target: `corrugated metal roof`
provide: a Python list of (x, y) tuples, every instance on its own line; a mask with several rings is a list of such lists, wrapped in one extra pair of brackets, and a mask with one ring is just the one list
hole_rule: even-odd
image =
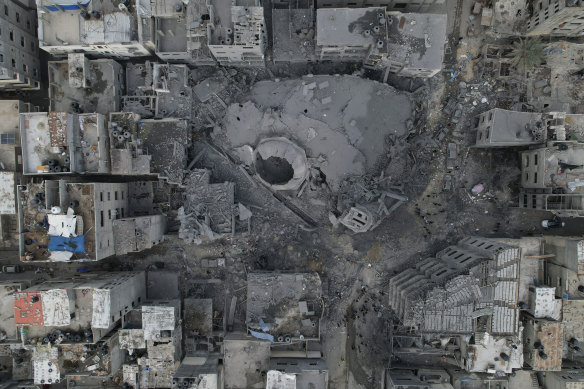
[(17, 326), (44, 326), (42, 302), (40, 292), (20, 292), (14, 294), (15, 300), (14, 306), (15, 312), (15, 322)]

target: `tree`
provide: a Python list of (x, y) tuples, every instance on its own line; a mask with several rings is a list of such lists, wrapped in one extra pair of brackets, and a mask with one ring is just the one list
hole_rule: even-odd
[(526, 72), (543, 63), (544, 61), (544, 44), (537, 38), (524, 39), (520, 38), (519, 41), (515, 41), (512, 46), (512, 54), (511, 65), (520, 71)]

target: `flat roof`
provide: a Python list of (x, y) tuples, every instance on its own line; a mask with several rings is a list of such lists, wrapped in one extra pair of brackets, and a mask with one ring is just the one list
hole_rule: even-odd
[(444, 55), (444, 47), (446, 40), (447, 14), (403, 13), (388, 13), (388, 21), (389, 25), (388, 38), (388, 50), (391, 55), (392, 60), (402, 61), (406, 63), (408, 68), (421, 69), (441, 69)]
[(6, 171), (0, 171), (0, 214), (16, 214), (16, 186), (15, 173)]
[(49, 161), (58, 161), (58, 165), (68, 167), (70, 163), (65, 161), (70, 158), (70, 153), (68, 149), (69, 143), (69, 115), (64, 112), (46, 112), (42, 113), (22, 113), (20, 116), (20, 124), (22, 149), (23, 169), (23, 174), (36, 174), (41, 173), (46, 174), (57, 173), (48, 171)]
[[(387, 37), (386, 23), (380, 23), (380, 20), (385, 20), (385, 8), (377, 7), (369, 8), (337, 8), (317, 9), (316, 14), (316, 37), (317, 45), (322, 46), (345, 46), (366, 47), (375, 44), (380, 39), (385, 42)], [(374, 27), (379, 27), (379, 32), (375, 32)]]
[(584, 181), (584, 145), (578, 144), (567, 144), (568, 148), (561, 150), (556, 147), (548, 147), (544, 149), (544, 165), (545, 163), (543, 182), (547, 187), (561, 187), (565, 188), (567, 194), (580, 194), (584, 193), (584, 186), (580, 184)]
[(491, 125), (490, 139), (492, 143), (503, 142), (532, 141), (533, 143), (537, 143), (528, 129), (536, 126), (537, 122), (542, 122), (542, 114), (540, 113), (523, 112), (513, 111), (496, 108), (493, 111), (493, 117)]
[(15, 148), (20, 145), (19, 112), (25, 112), (25, 105), (22, 101), (16, 100), (0, 100), (0, 132), (2, 139), (0, 139), (0, 161), (5, 165), (5, 169), (11, 171), (16, 171), (16, 152)]
[(261, 374), (262, 371), (267, 371), (269, 367), (270, 353), (270, 342), (251, 338), (237, 338), (237, 334), (231, 333), (224, 338), (224, 368), (225, 380), (224, 384), (226, 388), (264, 388), (265, 381)]
[(69, 80), (69, 64), (68, 60), (49, 62), (49, 81), (50, 111), (74, 112), (73, 104), (78, 104), (83, 112), (89, 113), (94, 112), (107, 115), (111, 112), (119, 111), (121, 96), (120, 90), (125, 80), (123, 67), (113, 59), (97, 59), (88, 61), (89, 65), (85, 72), (88, 88), (79, 88), (71, 86)]

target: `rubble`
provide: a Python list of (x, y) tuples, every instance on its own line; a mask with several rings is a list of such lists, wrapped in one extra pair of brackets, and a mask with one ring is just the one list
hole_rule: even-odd
[[(390, 388), (567, 387), (581, 384), (584, 334), (579, 325), (584, 290), (583, 195), (582, 47), (577, 38), (581, 5), (570, 1), (551, 4), (526, 1), (393, 3), (336, 2), (178, 1), (138, 0), (108, 2), (36, 1), (36, 16), (9, 0), (2, 19), (16, 29), (1, 30), (0, 85), (40, 83), (38, 90), (13, 94), (0, 87), (0, 189), (0, 380), (6, 387), (61, 386), (85, 388)], [(35, 71), (26, 61), (39, 47), (51, 56), (34, 59), (47, 69), (22, 81), (21, 75)]]

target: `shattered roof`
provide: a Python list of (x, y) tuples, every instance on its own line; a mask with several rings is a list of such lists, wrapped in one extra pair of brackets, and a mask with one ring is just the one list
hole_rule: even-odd
[(302, 335), (306, 338), (315, 338), (319, 336), (318, 330), (320, 317), (323, 309), (321, 298), (322, 293), (320, 277), (315, 273), (297, 273), (293, 274), (277, 273), (249, 273), (247, 283), (247, 315), (246, 320), (248, 327), (264, 331), (275, 336), (277, 342), (280, 336), (292, 336), (297, 337)]
[(392, 61), (396, 61), (405, 63), (407, 68), (420, 69), (441, 69), (444, 56), (444, 47), (446, 40), (447, 14), (401, 13), (398, 12), (394, 13), (389, 12), (388, 15), (389, 32), (388, 30), (388, 48)]

